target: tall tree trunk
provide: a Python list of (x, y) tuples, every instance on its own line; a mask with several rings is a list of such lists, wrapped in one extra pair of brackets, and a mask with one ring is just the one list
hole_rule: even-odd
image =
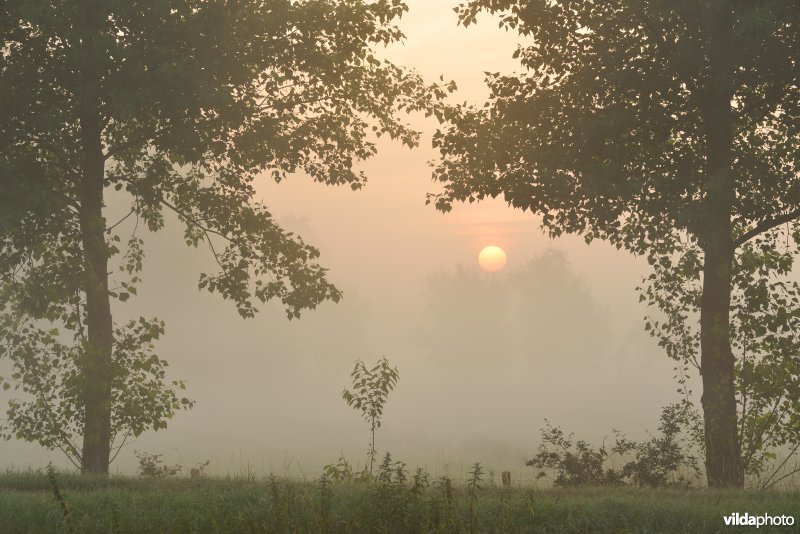
[(101, 141), (102, 124), (95, 106), (88, 105), (82, 110), (80, 125), (83, 153), (82, 183), (80, 189), (80, 221), (85, 267), (86, 321), (88, 341), (85, 351), (83, 372), (84, 386), (84, 420), (82, 462), (82, 473), (108, 473), (110, 453), (111, 417), (111, 373), (113, 333), (108, 286), (108, 264), (109, 250), (105, 240), (105, 220), (102, 213), (104, 185), (104, 160)]
[(708, 147), (708, 174), (705, 193), (701, 242), (704, 250), (703, 287), (701, 302), (701, 371), (703, 382), (702, 404), (704, 412), (707, 480), (710, 488), (744, 487), (744, 474), (737, 428), (737, 413), (734, 376), (734, 358), (730, 341), (730, 312), (734, 250), (732, 231), (732, 211), (735, 194), (731, 172), (733, 135), (733, 117), (731, 108), (733, 63), (732, 37), (733, 31), (732, 16), (727, 2), (718, 0), (710, 13), (709, 26), (709, 54), (710, 70), (704, 118)]

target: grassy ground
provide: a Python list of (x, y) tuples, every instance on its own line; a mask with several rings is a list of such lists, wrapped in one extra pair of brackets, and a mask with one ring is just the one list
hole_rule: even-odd
[[(429, 483), (388, 477), (370, 482), (295, 482), (272, 478), (253, 480), (204, 478), (200, 479), (153, 479), (126, 477), (90, 478), (60, 473), (54, 477), (67, 509), (66, 516), (46, 474), (0, 474), (0, 533), (93, 532), (230, 532), (234, 533), (257, 532), (443, 532), (628, 533), (678, 533), (755, 532), (756, 528), (724, 526), (723, 516), (733, 513), (792, 515), (800, 523), (800, 492), (718, 492), (706, 490), (645, 490), (629, 488), (599, 489), (545, 489), (484, 487), (470, 492), (468, 486), (453, 486), (442, 480)], [(791, 527), (761, 527), (758, 532), (800, 532), (798, 525)]]

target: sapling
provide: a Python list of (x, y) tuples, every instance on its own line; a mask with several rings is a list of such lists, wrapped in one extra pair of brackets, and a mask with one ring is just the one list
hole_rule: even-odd
[(353, 391), (343, 390), (342, 396), (348, 405), (360, 411), (370, 427), (371, 437), (368, 454), (370, 476), (372, 474), (374, 461), (376, 457), (375, 438), (376, 429), (380, 428), (382, 414), (389, 392), (393, 390), (399, 378), (398, 368), (391, 368), (385, 355), (371, 369), (367, 369), (362, 360), (357, 360), (352, 373)]
[(476, 462), (469, 473), (470, 477), (467, 481), (467, 492), (469, 496), (469, 502), (470, 532), (475, 532), (476, 522), (476, 512), (475, 508), (478, 500), (478, 491), (482, 489), (481, 483), (483, 480), (483, 469), (480, 463)]

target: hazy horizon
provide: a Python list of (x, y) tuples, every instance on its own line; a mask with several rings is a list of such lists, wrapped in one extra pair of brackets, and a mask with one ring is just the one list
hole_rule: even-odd
[[(340, 396), (357, 357), (371, 364), (384, 354), (400, 373), (398, 387), (390, 394), (377, 440), (379, 455), (388, 452), (411, 466), (426, 465), (434, 471), (448, 462), (465, 467), (477, 461), (498, 472), (507, 468), (529, 479), (536, 474), (523, 463), (534, 454), (545, 419), (596, 444), (614, 428), (638, 439), (656, 429), (661, 406), (678, 400), (672, 375), (673, 363), (643, 330), (645, 309), (634, 290), (648, 269), (645, 261), (604, 243), (585, 244), (580, 236), (551, 240), (541, 232), (537, 218), (506, 206), (501, 199), (456, 207), (447, 215), (425, 205), (426, 193), (438, 191), (427, 162), (436, 156), (429, 143), (436, 122), (412, 115), (409, 120), (424, 132), (419, 149), (410, 150), (382, 139), (377, 156), (362, 165), (370, 180), (362, 191), (323, 186), (299, 175), (276, 185), (265, 176), (257, 186), (258, 195), (282, 225), (322, 251), (320, 261), (345, 296), (339, 304), (327, 303), (289, 323), (278, 302), (263, 306), (254, 320), (242, 320), (231, 303), (197, 289), (197, 274), (214, 266), (208, 249), (184, 247), (181, 227), (172, 218), (159, 234), (139, 233), (146, 241), (140, 296), (113, 308), (114, 320), (157, 316), (166, 322), (166, 334), (156, 351), (169, 362), (168, 377), (188, 381), (188, 396), (198, 402), (193, 410), (178, 413), (165, 431), (143, 433), (111, 466), (111, 472), (135, 473), (134, 450), (163, 454), (164, 461), (189, 467), (209, 459), (212, 475), (252, 470), (314, 477), (342, 454), (355, 465), (365, 460), (369, 431), (357, 412), (346, 406)], [(457, 27), (452, 1), (409, 0), (410, 11), (400, 23), (408, 39), (385, 52), (396, 63), (419, 70), (427, 80), (454, 79), (460, 87), (453, 100), (476, 102), (486, 97), (482, 71), (512, 71), (518, 67), (511, 57), (517, 37), (498, 30), (495, 22), (483, 16), (476, 27)], [(69, 464), (61, 453), (18, 441), (0, 442), (2, 467), (40, 467), (50, 460), (64, 468)], [(476, 262), (479, 250), (493, 243), (508, 253), (508, 266), (498, 273), (481, 273)], [(108, 219), (126, 210), (109, 194)]]

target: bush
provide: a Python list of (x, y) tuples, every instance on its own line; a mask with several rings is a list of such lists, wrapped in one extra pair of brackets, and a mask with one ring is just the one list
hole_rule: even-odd
[[(689, 486), (700, 474), (697, 457), (689, 453), (691, 446), (682, 439), (682, 424), (687, 422), (683, 405), (669, 405), (663, 409), (659, 426), (659, 434), (642, 443), (631, 441), (615, 430), (615, 444), (609, 450), (604, 443), (597, 449), (582, 440), (574, 441), (572, 434), (567, 435), (558, 427), (554, 427), (546, 419), (546, 425), (541, 431), (542, 441), (535, 457), (527, 461), (526, 465), (540, 469), (537, 478), (549, 477), (548, 471), (555, 471), (554, 485), (563, 487), (632, 485), (650, 487), (679, 486)], [(614, 456), (621, 460), (633, 457), (619, 470), (606, 466)], [(684, 470), (693, 474), (692, 479), (684, 476)]]
[(659, 426), (660, 435), (640, 444), (631, 443), (631, 450), (635, 451), (635, 460), (628, 462), (622, 469), (623, 476), (637, 486), (660, 487), (673, 485), (690, 486), (693, 482), (680, 471), (685, 470), (692, 473), (694, 479), (700, 476), (700, 471), (698, 458), (687, 451), (687, 445), (681, 441), (682, 428), (681, 423), (685, 421), (683, 407), (679, 405), (670, 405), (663, 409)]
[[(541, 431), (542, 442), (535, 457), (525, 464), (540, 469), (537, 478), (548, 477), (547, 470), (552, 470), (556, 472), (556, 477), (553, 481), (554, 485), (569, 487), (586, 486), (619, 485), (624, 483), (622, 474), (603, 467), (611, 455), (604, 444), (595, 449), (581, 439), (574, 444), (572, 434), (568, 436), (558, 427), (553, 427), (548, 420), (545, 420), (546, 425)], [(611, 453), (617, 452), (615, 447)]]
[(144, 452), (140, 453), (136, 450), (134, 453), (139, 462), (139, 476), (154, 478), (167, 478), (174, 477), (183, 467), (179, 465), (166, 465), (161, 458), (162, 454), (152, 454)]

